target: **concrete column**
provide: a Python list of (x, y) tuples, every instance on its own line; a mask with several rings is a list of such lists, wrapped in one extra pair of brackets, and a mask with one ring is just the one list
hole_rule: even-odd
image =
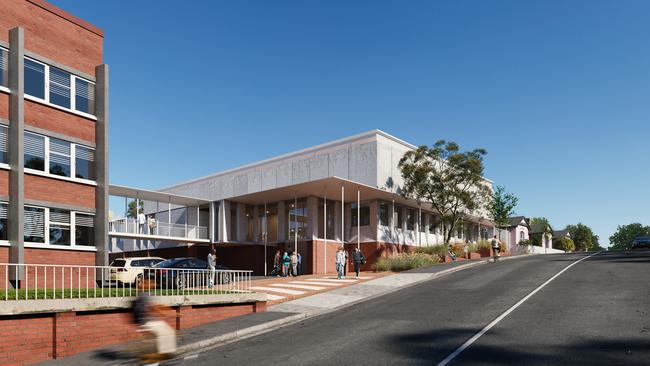
[(261, 242), (259, 233), (261, 224), (259, 218), (259, 208), (256, 204), (253, 209), (253, 218), (249, 218), (253, 220), (253, 240), (256, 244), (257, 243)]
[(236, 203), (237, 225), (237, 241), (242, 242), (246, 241), (247, 228), (246, 208), (245, 204), (241, 203)]
[(389, 215), (389, 233), (391, 242), (394, 242), (395, 234), (395, 217), (394, 204), (391, 202), (388, 209)]
[(219, 216), (219, 228), (218, 232), (219, 236), (219, 242), (230, 242), (230, 233), (229, 229), (231, 225), (230, 211), (231, 207), (230, 206), (230, 202), (225, 200), (221, 200), (218, 214)]
[(215, 221), (216, 217), (215, 213), (216, 207), (215, 202), (210, 202), (209, 207), (209, 213), (208, 234), (210, 242), (213, 243), (215, 242)]
[(334, 222), (335, 240), (343, 241), (342, 231), (341, 224), (341, 202), (338, 200), (334, 202)]
[(344, 220), (345, 224), (344, 233), (344, 238), (347, 238), (347, 240), (350, 240), (353, 236), (356, 237), (356, 226), (355, 228), (355, 232), (352, 232), (352, 214), (351, 216), (352, 208), (352, 204), (345, 204), (345, 209), (344, 207), (345, 215)]
[[(11, 91), (9, 102), (9, 131), (8, 139), (9, 149), (8, 153), (10, 169), (9, 176), (8, 237), (10, 243), (9, 258), (9, 263), (24, 263), (24, 67), (24, 30), (19, 27), (10, 30), (9, 35), (10, 42), (9, 57), (9, 87)], [(14, 281), (18, 289), (17, 281), (24, 279), (23, 270), (16, 271), (9, 271), (10, 280)], [(108, 244), (104, 241), (104, 246)]]
[(285, 201), (280, 201), (277, 203), (278, 219), (278, 223), (277, 234), (278, 236), (277, 241), (281, 243), (286, 241), (287, 239), (288, 221), (286, 209), (286, 205)]
[(378, 241), (379, 216), (379, 201), (375, 200), (368, 203), (370, 211), (370, 233), (372, 241)]
[(308, 227), (306, 235), (306, 240), (312, 240), (317, 238), (318, 234), (319, 226), (323, 224), (318, 221), (319, 214), (318, 209), (318, 198), (314, 196), (307, 197), (308, 219)]
[(430, 234), (429, 230), (431, 218), (431, 215), (427, 213), (426, 215), (425, 213), (425, 220), (424, 224), (425, 234), (425, 240), (426, 246), (429, 246), (430, 240)]
[(95, 191), (96, 203), (95, 230), (95, 241), (97, 249), (96, 256), (96, 265), (103, 266), (107, 266), (109, 257), (108, 236), (109, 182), (109, 132), (109, 70), (108, 65), (103, 64), (96, 67), (95, 71), (96, 75), (95, 109), (97, 120), (95, 125), (96, 135), (95, 165), (97, 186)]

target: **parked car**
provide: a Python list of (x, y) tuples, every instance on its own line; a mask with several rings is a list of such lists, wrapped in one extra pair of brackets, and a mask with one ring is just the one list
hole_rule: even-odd
[[(208, 286), (210, 273), (207, 261), (201, 259), (188, 257), (190, 258), (175, 258), (166, 260), (157, 264), (151, 271), (155, 272), (156, 283), (157, 287), (164, 288), (174, 288), (178, 289), (204, 287)], [(231, 282), (231, 273), (216, 272), (216, 283), (227, 284)], [(230, 270), (223, 266), (217, 265), (215, 270), (220, 271)]]
[(144, 268), (152, 267), (165, 260), (159, 257), (132, 257), (130, 258), (119, 258), (112, 261), (110, 265), (110, 280), (118, 283), (119, 285), (126, 284), (137, 286), (138, 281), (142, 278)]
[(632, 249), (635, 249), (650, 248), (650, 237), (638, 237), (633, 240), (632, 245)]

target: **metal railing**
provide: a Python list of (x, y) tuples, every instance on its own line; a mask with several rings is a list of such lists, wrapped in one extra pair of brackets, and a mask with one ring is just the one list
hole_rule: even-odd
[[(115, 297), (132, 297), (143, 291), (156, 296), (195, 295), (211, 295), (233, 293), (251, 293), (251, 270), (220, 270), (169, 268), (148, 268), (136, 267), (132, 268), (101, 266), (52, 265), (40, 264), (16, 264), (0, 263), (0, 281), (4, 278), (4, 284), (0, 289), (0, 301), (98, 298)], [(17, 290), (13, 279), (21, 277), (20, 286)]]
[(150, 226), (146, 221), (144, 224), (139, 224), (137, 219), (127, 218), (121, 218), (109, 222), (109, 232), (142, 235), (151, 235), (173, 237), (197, 239), (208, 239), (208, 232), (207, 227), (202, 226), (178, 224), (156, 221), (154, 225)]

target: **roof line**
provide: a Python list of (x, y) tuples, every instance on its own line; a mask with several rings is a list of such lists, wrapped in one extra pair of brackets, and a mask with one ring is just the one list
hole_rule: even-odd
[(416, 149), (416, 146), (402, 140), (378, 129), (374, 129), (347, 137), (328, 142), (311, 147), (292, 152), (287, 153), (270, 158), (229, 169), (197, 178), (188, 180), (169, 186), (160, 189), (160, 191), (171, 189), (189, 184), (199, 182), (211, 178), (239, 171), (274, 162), (280, 160), (303, 154), (334, 146), (343, 144), (364, 138), (373, 136), (380, 135), (396, 142), (404, 145), (412, 149)]
[(26, 0), (26, 1), (51, 13), (69, 21), (99, 36), (103, 38), (104, 36), (103, 30), (82, 19), (75, 16), (63, 10), (62, 9), (43, 0)]

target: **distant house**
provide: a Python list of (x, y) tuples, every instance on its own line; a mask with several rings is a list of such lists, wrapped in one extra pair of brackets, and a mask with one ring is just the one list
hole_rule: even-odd
[(515, 251), (517, 245), (521, 242), (529, 240), (529, 230), (530, 228), (527, 219), (523, 216), (518, 216), (509, 218), (509, 223), (507, 229), (507, 233), (508, 237), (507, 242), (509, 243), (511, 251)]
[(564, 229), (564, 230), (553, 231), (552, 236), (553, 245), (554, 244), (559, 240), (562, 238), (566, 238), (572, 240), (571, 234), (570, 234), (569, 230)]
[(540, 246), (544, 248), (552, 248), (552, 242), (554, 234), (551, 227), (547, 225), (541, 224), (535, 224), (531, 225), (530, 224), (529, 235), (532, 244)]

